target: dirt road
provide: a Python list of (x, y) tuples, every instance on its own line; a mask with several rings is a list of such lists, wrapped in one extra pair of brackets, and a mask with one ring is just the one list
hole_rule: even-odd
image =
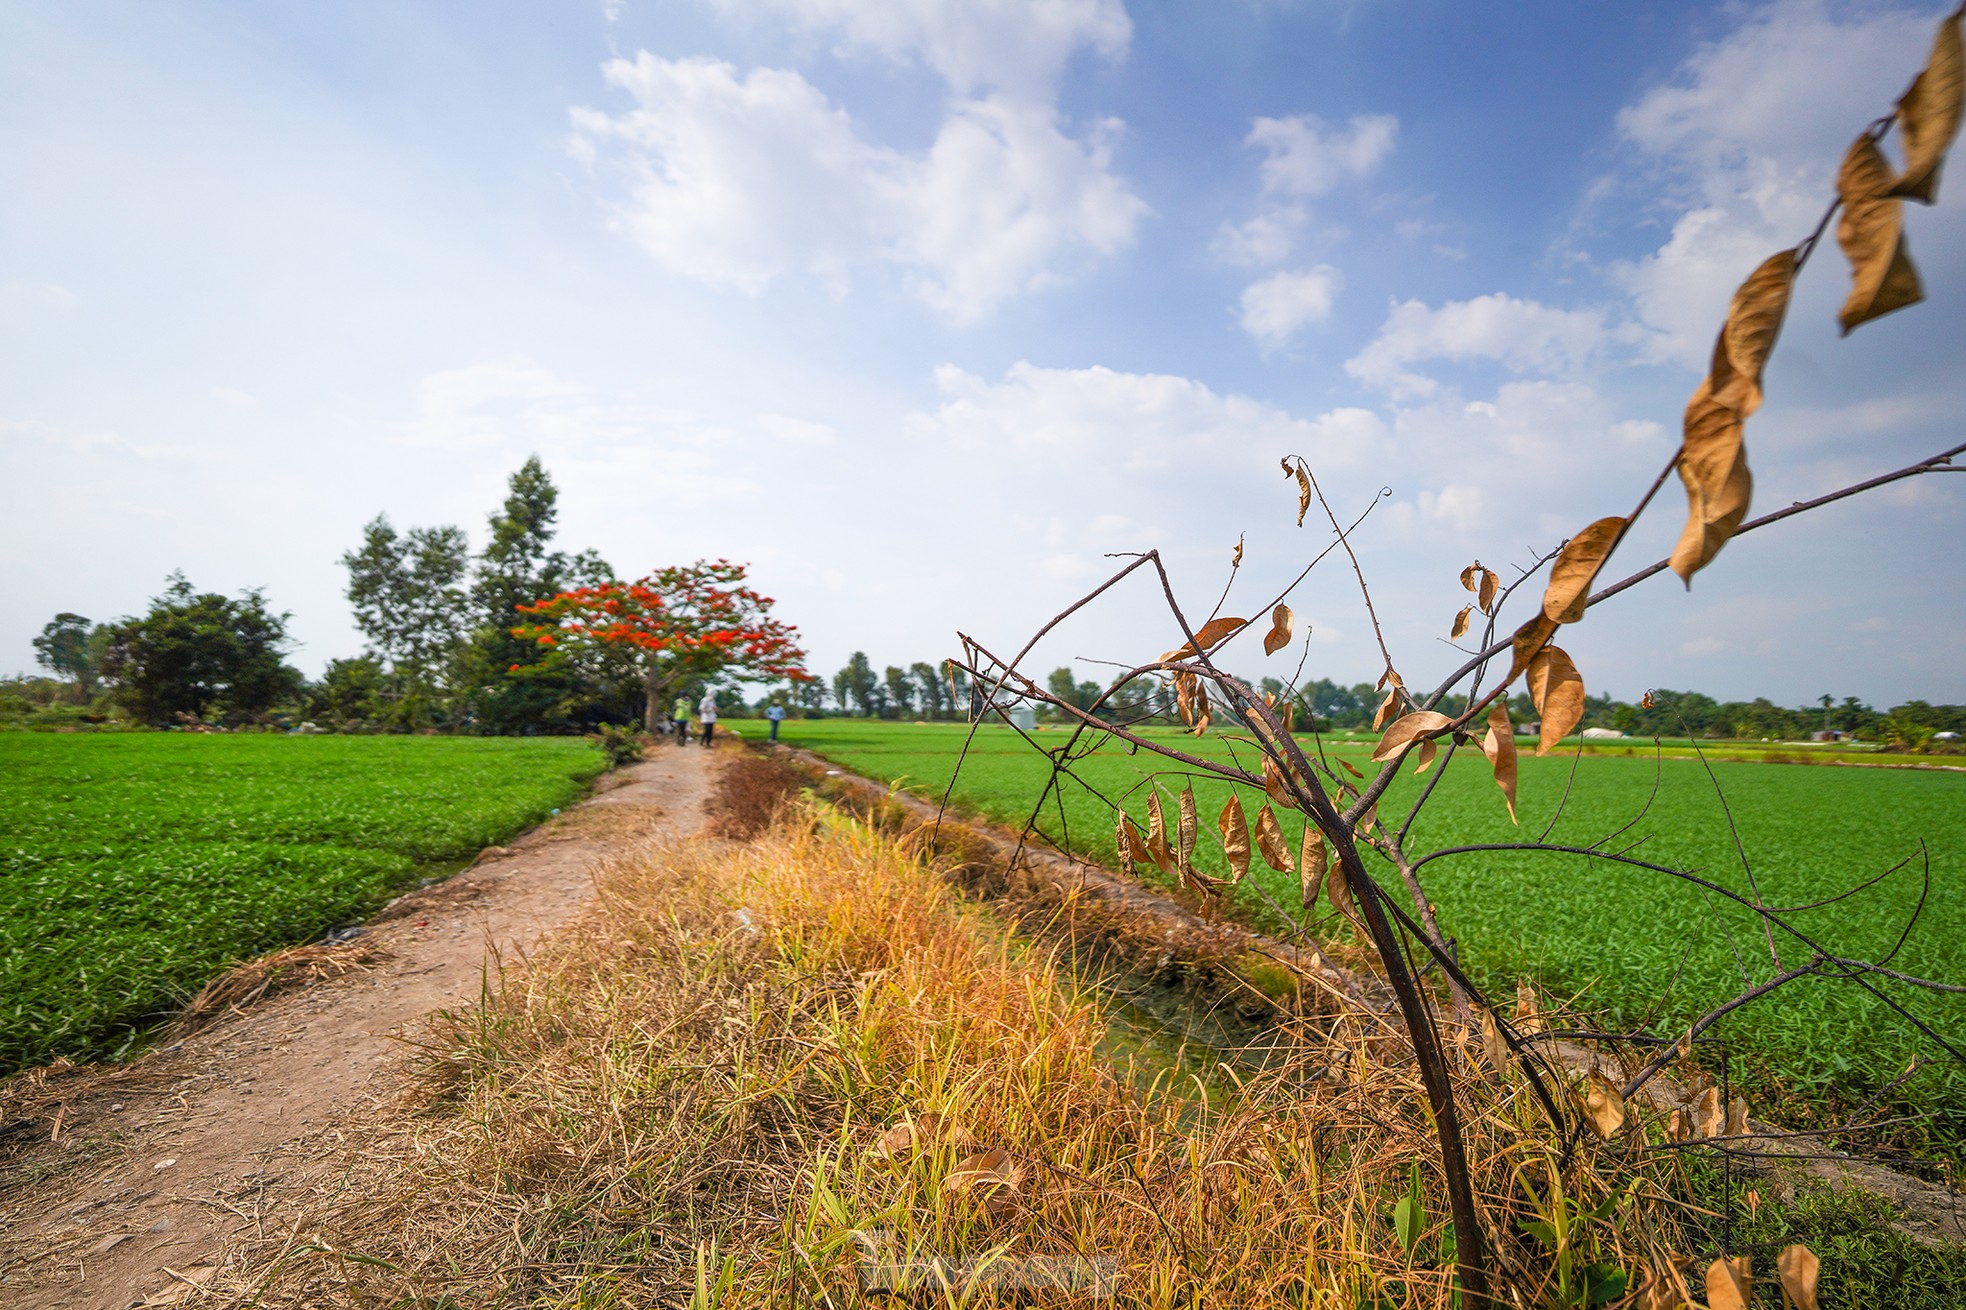
[(521, 961), (529, 946), (571, 916), (592, 892), (591, 869), (627, 838), (692, 833), (701, 824), (714, 756), (705, 750), (658, 747), (648, 760), (608, 776), (597, 795), (505, 848), (491, 848), (471, 869), (396, 902), (338, 954), (349, 971), (227, 1015), (173, 1046), (117, 1069), (50, 1074), (1, 1132), (0, 1181), (0, 1306), (107, 1310), (187, 1302), (213, 1274), (227, 1238), (277, 1224), (284, 1202), (339, 1165), (343, 1125), (397, 1096), (411, 1060), (403, 1038), (423, 1015), (478, 999), (487, 972)]

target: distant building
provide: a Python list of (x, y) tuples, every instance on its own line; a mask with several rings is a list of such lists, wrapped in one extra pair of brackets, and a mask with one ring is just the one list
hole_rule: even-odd
[(1627, 735), (1620, 730), (1597, 727), (1583, 729), (1580, 735), (1584, 740), (1622, 739)]

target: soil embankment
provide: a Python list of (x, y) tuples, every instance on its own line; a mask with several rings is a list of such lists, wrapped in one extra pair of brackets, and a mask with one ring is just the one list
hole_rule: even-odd
[(488, 976), (521, 961), (532, 945), (572, 916), (592, 893), (591, 869), (628, 839), (694, 832), (702, 819), (712, 773), (709, 752), (656, 748), (647, 760), (603, 778), (598, 795), (503, 848), (490, 848), (468, 871), (397, 900), (355, 937), (303, 961), (318, 984), (268, 996), (247, 1010), (230, 1009), (186, 1038), (124, 1066), (45, 1070), (18, 1080), (0, 1123), (0, 1303), (17, 1310), (177, 1304), (213, 1276), (227, 1242), (280, 1230), (291, 1203), (341, 1166), (343, 1129), (400, 1096), (410, 1054), (402, 1038), (422, 1015), (479, 999)]

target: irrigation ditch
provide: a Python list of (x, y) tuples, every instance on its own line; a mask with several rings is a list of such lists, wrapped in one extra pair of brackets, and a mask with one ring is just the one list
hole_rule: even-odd
[[(1317, 1057), (1342, 1016), (1383, 1031), (1374, 1052), (1396, 1064), (1409, 1061), (1394, 995), (1373, 970), (1364, 942), (1293, 943), (1275, 938), (1102, 866), (1026, 840), (1008, 828), (853, 771), (810, 750), (754, 742), (730, 767), (781, 772), (749, 784), (768, 793), (804, 789), (866, 824), (906, 842), (1032, 948), (1048, 953), (1078, 985), (1101, 998), (1117, 1060), (1199, 1083), (1197, 1098), (1232, 1093), (1243, 1077), (1295, 1064), (1298, 1077), (1344, 1078), (1342, 1048), (1336, 1064)], [(1733, 1206), (1757, 1204), (1760, 1188), (1786, 1200), (1801, 1184), (1860, 1190), (1890, 1202), (1892, 1227), (1928, 1248), (1966, 1245), (1966, 1201), (1955, 1186), (1930, 1182), (1824, 1145), (1821, 1133), (1794, 1133), (1761, 1118), (1751, 1118), (1716, 1152), (1725, 1180), (1723, 1226), (1734, 1227)], [(1575, 1085), (1594, 1072), (1631, 1074), (1638, 1057), (1554, 1035), (1591, 1025), (1545, 1013), (1537, 1051)], [(1668, 1120), (1695, 1090), (1663, 1076), (1645, 1087), (1639, 1113)], [(1460, 1045), (1465, 1058), (1475, 1063), (1479, 1039)]]

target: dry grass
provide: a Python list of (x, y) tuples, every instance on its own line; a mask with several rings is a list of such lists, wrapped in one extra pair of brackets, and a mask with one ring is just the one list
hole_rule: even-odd
[[(829, 809), (804, 807), (752, 842), (652, 845), (604, 870), (599, 910), (482, 1006), (449, 1016), (432, 1035), (420, 1099), (368, 1144), (357, 1167), (283, 1238), (250, 1247), (213, 1294), (244, 1304), (573, 1307), (858, 1305), (860, 1254), (871, 1246), (900, 1261), (1110, 1257), (1119, 1306), (1448, 1306), (1444, 1216), (1424, 1098), (1399, 1041), (1366, 1012), (1304, 1026), (1300, 1058), (1249, 1083), (1116, 1063), (1098, 1003), (891, 839)], [(1583, 1305), (1588, 1265), (1636, 1272), (1650, 1248), (1639, 1220), (1647, 1183), (1625, 1157), (1582, 1155), (1565, 1166), (1518, 1083), (1469, 1086), (1479, 1175), (1506, 1277), (1524, 1304)], [(1002, 1292), (918, 1294), (914, 1304), (1001, 1303)], [(1401, 1238), (1395, 1207), (1412, 1194), (1426, 1212)], [(1548, 1242), (1524, 1236), (1521, 1220), (1549, 1224)]]
[(224, 1014), (251, 1006), (270, 995), (312, 982), (329, 980), (370, 967), (386, 958), (386, 953), (364, 939), (342, 942), (299, 945), (263, 955), (240, 964), (207, 983), (171, 1021), (166, 1031), (167, 1041), (182, 1038)]

